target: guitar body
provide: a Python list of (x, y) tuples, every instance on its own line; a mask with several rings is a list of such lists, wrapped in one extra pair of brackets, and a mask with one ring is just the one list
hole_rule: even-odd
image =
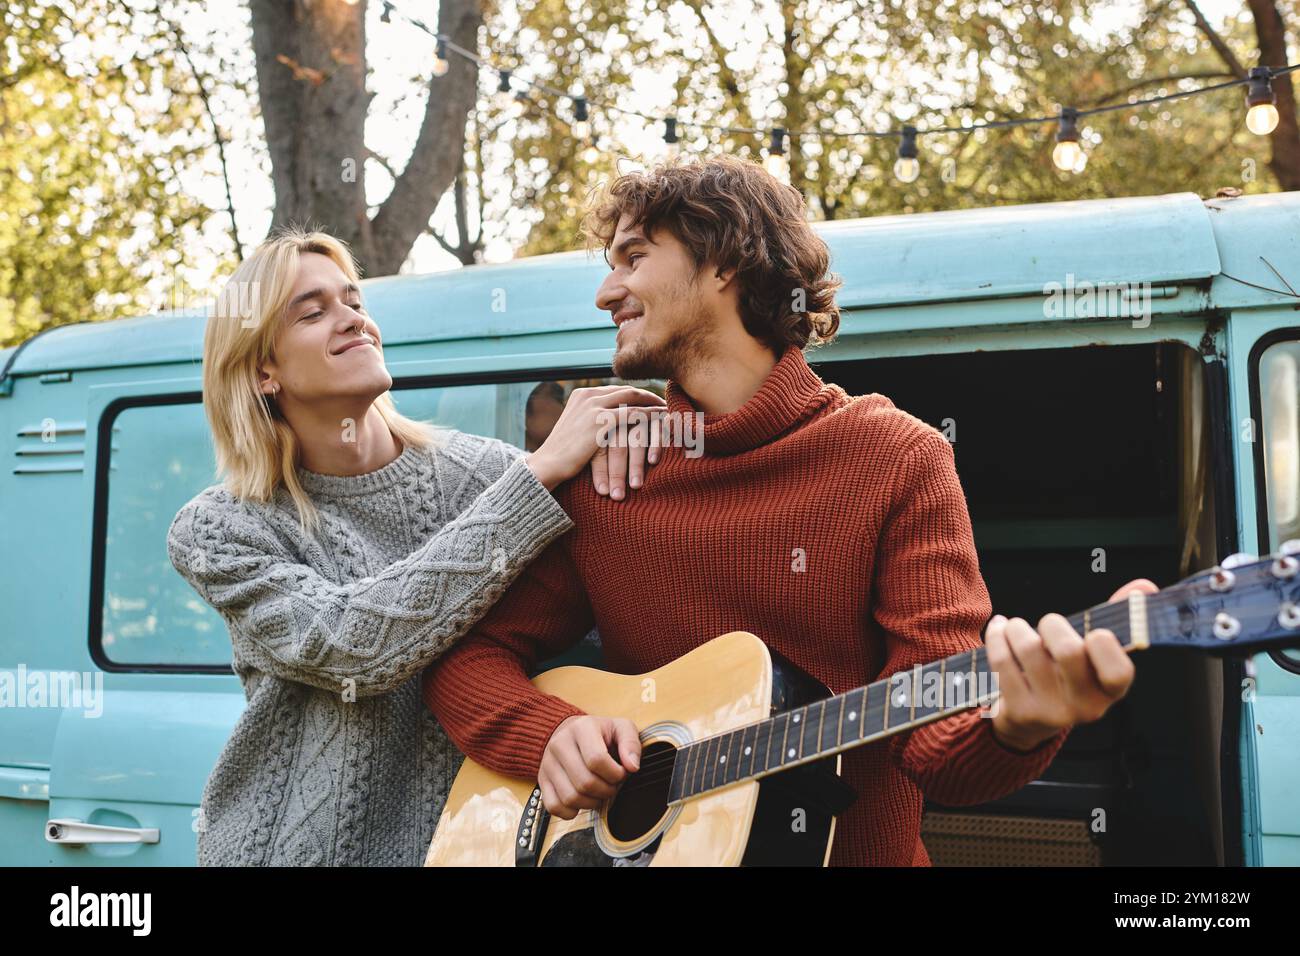
[(825, 865), (835, 831), (832, 809), (843, 804), (844, 786), (838, 779), (839, 757), (835, 755), (758, 780), (747, 780), (668, 806), (668, 775), (654, 770), (656, 754), (662, 767), (669, 752), (684, 744), (747, 726), (782, 711), (831, 695), (827, 688), (770, 651), (755, 635), (737, 631), (718, 637), (658, 670), (641, 675), (619, 675), (583, 667), (562, 667), (540, 674), (533, 682), (539, 689), (573, 703), (588, 714), (630, 718), (642, 733), (642, 769), (624, 784), (646, 777), (644, 785), (621, 792), (597, 810), (580, 812), (573, 820), (548, 818), (543, 838), (528, 861), (520, 862), (520, 833), (536, 783), (500, 775), (466, 758), (453, 785), (426, 858), (426, 866), (590, 866), (645, 865), (658, 866)]

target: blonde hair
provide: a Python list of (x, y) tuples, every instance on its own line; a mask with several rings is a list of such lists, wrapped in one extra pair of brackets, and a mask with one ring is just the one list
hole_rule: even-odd
[[(218, 475), (233, 494), (242, 499), (266, 503), (282, 483), (294, 501), (303, 530), (316, 534), (320, 518), (312, 499), (299, 483), (295, 468), (300, 464), (300, 441), (272, 398), (261, 392), (257, 366), (273, 356), (273, 345), (296, 278), (301, 253), (314, 252), (330, 257), (352, 283), (359, 283), (358, 269), (347, 244), (325, 233), (290, 226), (279, 229), (238, 266), (220, 294), (205, 330), (203, 364), (203, 401), (214, 441)], [(389, 391), (373, 402), (393, 434), (406, 446), (427, 448), (436, 442), (434, 427), (399, 414)]]

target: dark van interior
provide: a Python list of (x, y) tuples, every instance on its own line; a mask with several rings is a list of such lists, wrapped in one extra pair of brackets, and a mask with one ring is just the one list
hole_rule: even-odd
[[(1216, 462), (1224, 461), (1224, 423), (1208, 418), (1208, 395), (1221, 384), (1199, 354), (1180, 343), (991, 352), (819, 363), (809, 356), (819, 374), (853, 394), (876, 393), (948, 434), (968, 503), (983, 573), (996, 611), (1035, 623), (1046, 612), (1072, 613), (1107, 600), (1116, 588), (1134, 577), (1147, 577), (1162, 587), (1216, 563)], [(1076, 727), (1044, 777), (1007, 798), (978, 806), (944, 807), (928, 803), (922, 836), (935, 865), (1221, 865), (1239, 862), (1239, 770), (1220, 764), (1220, 754), (1235, 755), (1237, 727), (1223, 728), (1225, 692), (1237, 694), (1242, 664), (1195, 652), (1151, 649), (1136, 654), (1137, 678), (1129, 694), (1095, 724)]]

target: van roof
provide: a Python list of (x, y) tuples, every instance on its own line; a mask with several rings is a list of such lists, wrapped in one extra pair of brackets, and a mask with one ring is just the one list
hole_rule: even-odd
[[(832, 270), (845, 276), (838, 302), (846, 310), (915, 303), (1041, 294), (1048, 283), (1067, 281), (1177, 283), (1206, 281), (1222, 272), (1220, 249), (1233, 258), (1236, 277), (1276, 288), (1279, 278), (1258, 262), (1260, 250), (1273, 249), (1283, 261), (1295, 262), (1300, 233), (1300, 191), (1204, 201), (1192, 193), (1017, 205), (814, 223), (832, 251)], [(389, 276), (363, 281), (368, 308), (383, 328), (386, 344), (507, 336), (610, 327), (609, 316), (595, 308), (594, 292), (608, 268), (600, 255), (577, 251), (420, 275)], [(112, 366), (201, 361), (206, 306), (189, 313), (171, 312), (105, 322), (88, 322), (55, 327), (33, 337), (0, 360), (0, 387), (6, 375)]]

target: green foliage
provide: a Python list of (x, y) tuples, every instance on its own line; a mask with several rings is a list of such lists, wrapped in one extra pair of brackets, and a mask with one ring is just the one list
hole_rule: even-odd
[[(565, 91), (581, 83), (591, 96), (658, 115), (756, 129), (895, 129), (905, 121), (923, 129), (1026, 116), (1055, 116), (1064, 105), (1083, 109), (1223, 82), (1229, 73), (1182, 2), (1130, 4), (1076, 0), (1031, 3), (984, 0), (620, 0), (542, 0), (489, 13), (489, 53), (509, 65), (512, 52), (526, 53), (519, 71)], [(1063, 173), (1051, 163), (1056, 124), (920, 137), (922, 176), (910, 185), (893, 178), (897, 137), (787, 140), (791, 181), (806, 195), (812, 218), (843, 218), (1003, 204), (1190, 191), (1210, 196), (1222, 185), (1260, 192), (1279, 188), (1267, 168), (1271, 143), (1246, 131), (1242, 87), (1158, 106), (1087, 117), (1080, 123), (1089, 162), (1083, 173)], [(620, 146), (607, 116), (593, 107), (592, 126), (607, 136), (601, 156), (588, 163), (570, 133), (567, 102), (534, 93), (534, 105), (507, 127), (512, 206), (534, 211), (533, 225), (521, 255), (578, 247), (581, 210), (590, 189), (616, 172), (619, 153), (645, 163), (655, 159)], [(687, 128), (681, 131), (683, 155), (727, 153), (761, 159), (768, 143), (766, 133), (706, 133)], [(1223, 26), (1222, 36), (1246, 67), (1256, 64), (1253, 24), (1244, 4), (1241, 15)], [(646, 106), (647, 71), (670, 83), (676, 101)], [(1292, 1), (1278, 6), (1288, 19), (1297, 15)]]
[(43, 327), (143, 312), (154, 306), (146, 286), (165, 277), (180, 264), (197, 228), (212, 213), (183, 189), (183, 180), (210, 142), (192, 74), (176, 57), (168, 32), (155, 18), (141, 19), (122, 3), (94, 0), (72, 3), (16, 0), (0, 10), (0, 229), (0, 346), (17, 343)]
[[(837, 130), (957, 125), (1098, 106), (1220, 82), (1228, 71), (1182, 0), (1137, 4), (1090, 0), (489, 0), (480, 53), (565, 93), (577, 92), (647, 115), (611, 114), (593, 104), (590, 121), (600, 148), (591, 154), (573, 135), (569, 97), (537, 92), (504, 108), (494, 102), (495, 73), (481, 71), (482, 102), (467, 127), (467, 155), (456, 218), (457, 256), (472, 263), (488, 240), (507, 240), (521, 256), (580, 247), (580, 221), (592, 190), (634, 162), (654, 162), (664, 116), (677, 115), (683, 154), (763, 157), (770, 128)], [(237, 144), (261, 154), (253, 68), (237, 32), (203, 37), (200, 0), (11, 0), (0, 15), (0, 347), (46, 326), (150, 311), (186, 269), (216, 276), (236, 258), (227, 214), (196, 199), (198, 176), (217, 176), (214, 133), (188, 53), (206, 70), (205, 87)], [(1149, 108), (1086, 118), (1081, 125), (1090, 162), (1081, 174), (1061, 173), (1050, 161), (1055, 125), (920, 137), (921, 177), (907, 186), (893, 178), (896, 137), (796, 138), (787, 141), (791, 182), (806, 196), (811, 218), (830, 219), (1039, 201), (1190, 191), (1208, 195), (1224, 185), (1259, 192), (1278, 188), (1268, 164), (1272, 142), (1246, 132), (1241, 88)], [(1255, 26), (1245, 5), (1220, 33), (1245, 67), (1257, 64)], [(688, 125), (694, 120), (759, 131), (704, 133)], [(1288, 27), (1300, 16), (1300, 0), (1276, 3)], [(418, 88), (428, 73), (417, 63)]]

